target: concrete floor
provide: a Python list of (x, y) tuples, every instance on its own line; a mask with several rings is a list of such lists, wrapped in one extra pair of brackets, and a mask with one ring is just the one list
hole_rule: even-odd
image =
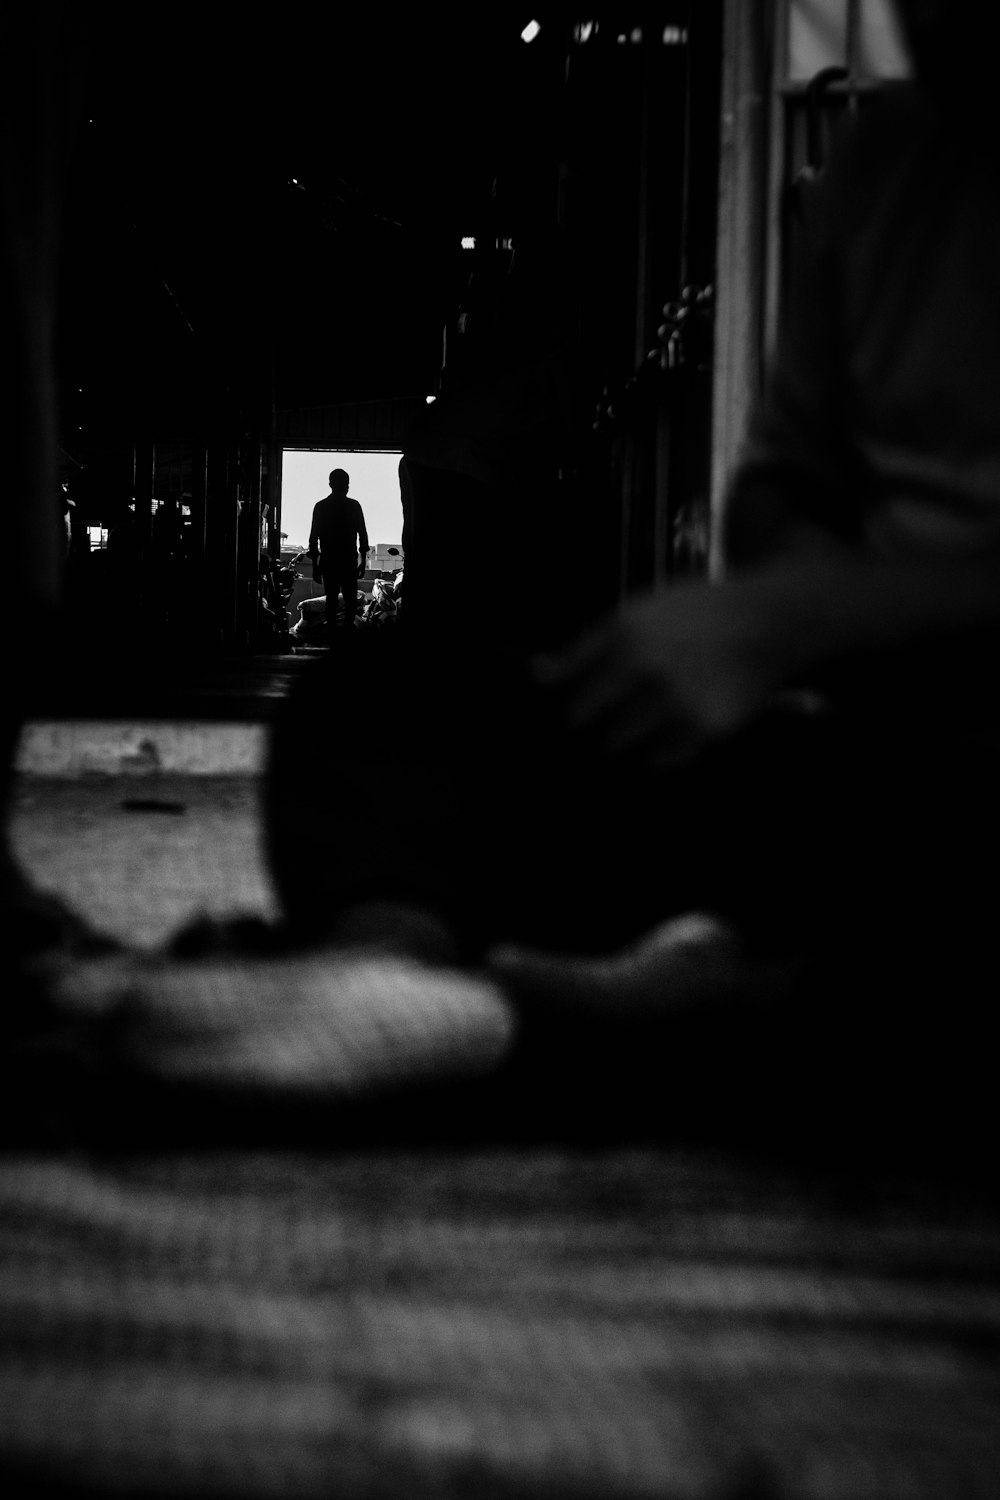
[(42, 889), (59, 895), (97, 928), (129, 944), (155, 948), (196, 917), (277, 916), (277, 907), (263, 856), (257, 779), (246, 774), (89, 774), (70, 779), (23, 774), (18, 778), (11, 820), (11, 837), (18, 860)]
[[(462, 1500), (539, 1495), (785, 1500), (993, 1500), (997, 1493), (1000, 1222), (992, 1195), (951, 1183), (850, 1185), (658, 1144), (606, 1149), (319, 1151), (155, 1152), (119, 1162), (73, 1153), (9, 1152), (0, 1170), (0, 1488), (6, 1494), (193, 1496)], [(16, 854), (34, 879), (119, 940), (154, 948), (194, 918), (277, 915), (263, 848), (259, 797), (269, 721), (285, 689), (263, 668), (261, 696), (216, 685), (193, 714), (190, 693), (175, 699), (184, 714), (90, 713), (33, 720), (22, 737), (10, 832)]]
[(128, 943), (154, 948), (196, 917), (277, 916), (277, 908), (264, 857), (258, 800), (271, 722), (309, 657), (267, 656), (234, 663), (197, 663), (173, 669), (158, 700), (154, 675), (137, 680), (110, 679), (102, 693), (60, 699), (25, 725), (20, 742), (10, 832), (15, 855), (39, 886), (62, 897), (97, 927)]

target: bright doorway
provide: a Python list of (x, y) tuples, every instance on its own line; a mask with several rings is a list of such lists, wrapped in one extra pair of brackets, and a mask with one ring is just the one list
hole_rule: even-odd
[(343, 468), (350, 477), (350, 493), (362, 506), (372, 551), (380, 544), (401, 547), (403, 518), (398, 472), (401, 453), (397, 450), (322, 450), (285, 448), (282, 454), (281, 509), (282, 551), (301, 551), (307, 548), (314, 504), (329, 492), (328, 475), (333, 468)]

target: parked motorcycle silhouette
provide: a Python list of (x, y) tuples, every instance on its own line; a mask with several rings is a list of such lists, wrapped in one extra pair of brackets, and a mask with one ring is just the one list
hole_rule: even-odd
[(297, 571), (297, 564), (307, 555), (302, 550), (287, 562), (262, 551), (259, 560), (260, 635), (263, 641), (280, 646), (290, 646), (292, 637), (289, 628), (289, 604), (297, 581), (305, 576)]

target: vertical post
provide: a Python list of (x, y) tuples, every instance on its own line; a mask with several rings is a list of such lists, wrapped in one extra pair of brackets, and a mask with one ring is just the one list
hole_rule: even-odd
[(192, 517), (191, 528), (192, 542), (197, 551), (196, 571), (202, 582), (202, 592), (204, 592), (204, 583), (207, 536), (206, 524), (208, 480), (207, 468), (208, 462), (208, 448), (203, 434), (199, 434), (193, 444), (192, 467)]
[(727, 480), (744, 434), (749, 411), (760, 384), (767, 305), (769, 198), (769, 158), (773, 55), (777, 26), (774, 0), (748, 7), (742, 0), (724, 0), (717, 256), (717, 292), (713, 360), (716, 375), (713, 410), (710, 574), (718, 576), (723, 566), (718, 544), (719, 522)]
[(851, 80), (855, 80), (860, 72), (861, 48), (861, 0), (847, 0), (845, 51), (845, 61)]
[(232, 485), (230, 456), (222, 417), (216, 417), (205, 448), (205, 532), (207, 634), (216, 650), (231, 649), (234, 637), (235, 573), (235, 527), (230, 513), (235, 507)]
[(273, 341), (269, 363), (268, 420), (265, 451), (266, 487), (262, 498), (268, 507), (268, 552), (275, 557), (280, 557), (282, 453), (278, 440), (276, 391), (277, 385), (276, 358)]
[[(656, 106), (660, 103), (657, 73), (662, 49), (659, 38), (644, 27), (642, 45), (642, 164), (640, 176), (639, 281), (637, 292), (636, 370), (641, 367), (654, 346), (654, 329), (659, 322), (658, 311), (674, 268), (659, 264), (659, 277), (654, 276), (654, 255), (663, 248), (650, 203), (654, 182), (658, 193), (674, 192), (676, 186), (667, 180), (661, 151), (654, 148), (654, 133), (666, 127), (661, 113)], [(650, 417), (653, 430), (646, 439), (651, 445), (648, 477), (652, 558), (649, 581), (655, 587), (663, 582), (668, 572), (669, 538), (671, 424), (670, 398), (673, 385), (668, 374), (658, 367), (651, 368), (649, 377), (653, 383)], [(681, 146), (681, 161), (686, 156), (687, 140)], [(682, 213), (679, 234), (683, 241), (684, 228)], [(659, 290), (654, 303), (654, 284)], [(683, 256), (682, 243), (677, 260)], [(686, 105), (683, 120), (686, 128)]]
[(280, 556), (281, 544), (282, 509), (281, 500), (283, 477), (283, 451), (275, 436), (270, 446), (269, 461), (269, 491), (271, 508), (270, 513), (271, 522), (269, 532), (270, 548), (274, 556)]
[(671, 460), (672, 448), (672, 425), (678, 415), (675, 407), (678, 383), (676, 372), (660, 370), (656, 376), (655, 428), (653, 474), (653, 585), (657, 586), (664, 582), (671, 572), (671, 547), (670, 543), (672, 486)]
[(640, 73), (641, 107), (640, 117), (639, 162), (636, 241), (637, 249), (635, 310), (634, 369), (639, 370), (647, 352), (649, 337), (649, 306), (653, 242), (650, 199), (652, 171), (653, 63), (655, 52), (645, 28), (641, 44)]
[(191, 568), (193, 582), (194, 604), (197, 614), (189, 619), (189, 629), (194, 639), (205, 640), (211, 606), (210, 597), (210, 577), (207, 555), (208, 446), (203, 431), (198, 431), (192, 445), (191, 519), (190, 535), (193, 552)]
[(135, 509), (136, 536), (142, 556), (148, 556), (151, 543), (152, 529), (152, 503), (155, 493), (155, 444), (149, 435), (134, 438), (133, 447), (133, 467), (132, 486)]
[(259, 624), (259, 578), (261, 543), (261, 443), (259, 425), (252, 421), (238, 434), (237, 491), (236, 619), (236, 644), (240, 650), (251, 649), (258, 638)]
[(222, 504), (220, 510), (224, 589), (220, 601), (223, 609), (221, 643), (224, 650), (232, 650), (238, 645), (239, 614), (238, 601), (239, 569), (239, 511), (241, 492), (238, 438), (231, 429), (226, 434), (222, 455)]
[(625, 604), (631, 592), (632, 571), (632, 550), (634, 517), (635, 463), (635, 444), (623, 436), (618, 445), (619, 468), (619, 482), (621, 526), (619, 581), (619, 604)]
[[(654, 249), (654, 214), (651, 199), (653, 166), (654, 70), (655, 50), (644, 27), (639, 60), (638, 175), (636, 188), (634, 313), (632, 360), (634, 381), (638, 381), (649, 346), (650, 303)], [(656, 484), (655, 467), (646, 462), (646, 392), (633, 384), (635, 412), (628, 424), (631, 428), (621, 446), (621, 519), (620, 598), (623, 603), (634, 590), (638, 576), (645, 572), (635, 556), (643, 546), (649, 515), (649, 483)]]

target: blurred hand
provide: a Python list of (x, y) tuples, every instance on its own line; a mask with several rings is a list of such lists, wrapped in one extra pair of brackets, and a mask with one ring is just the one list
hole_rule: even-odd
[(312, 577), (314, 582), (321, 583), (323, 579), (322, 569), (318, 564), (314, 563), (312, 569)]
[(691, 757), (709, 742), (736, 731), (755, 715), (768, 695), (799, 665), (795, 625), (797, 598), (782, 579), (760, 574), (715, 585), (699, 579), (670, 585), (635, 602), (563, 654), (541, 658), (535, 665), (536, 681), (549, 690), (569, 723), (603, 753), (637, 755), (655, 764), (671, 764)]

